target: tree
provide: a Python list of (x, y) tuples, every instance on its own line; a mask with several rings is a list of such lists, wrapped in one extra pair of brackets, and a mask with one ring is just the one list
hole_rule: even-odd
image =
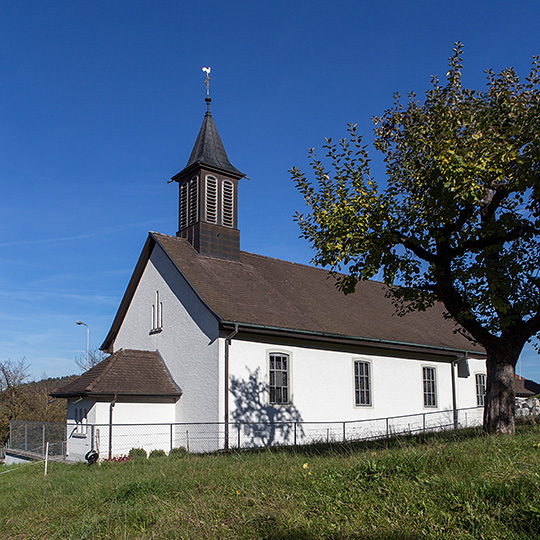
[(29, 366), (24, 356), (16, 362), (10, 359), (0, 362), (0, 435), (9, 429), (9, 425), (10, 421), (16, 419), (23, 410), (25, 401), (22, 387), (29, 377)]
[[(103, 360), (109, 356), (103, 352), (99, 348), (89, 349), (88, 356), (88, 369), (92, 368)], [(75, 358), (76, 365), (80, 368), (81, 372), (85, 372), (87, 368), (87, 359), (86, 354), (79, 356)]]
[(462, 88), (462, 46), (458, 42), (453, 51), (444, 87), (435, 77), (422, 103), (411, 93), (405, 105), (397, 94), (394, 105), (375, 121), (374, 147), (383, 153), (388, 185), (381, 190), (371, 176), (368, 152), (355, 126), (349, 126), (350, 140), (344, 139), (337, 145), (327, 138), (325, 147), (332, 174), (311, 149), (310, 154), (315, 180), (311, 181), (296, 167), (290, 171), (310, 210), (307, 215), (296, 214), (302, 235), (315, 247), (314, 263), (325, 266), (336, 276), (338, 287), (345, 293), (353, 292), (358, 280), (367, 280), (381, 272), (400, 314), (410, 310), (423, 310), (439, 300), (465, 333), (487, 350), (487, 384), (483, 427), (488, 432), (514, 433), (514, 368), (525, 343), (540, 332), (540, 89), (540, 57), (534, 57), (530, 73), (523, 83), (511, 67), (498, 74), (487, 70), (487, 87), (481, 91)]

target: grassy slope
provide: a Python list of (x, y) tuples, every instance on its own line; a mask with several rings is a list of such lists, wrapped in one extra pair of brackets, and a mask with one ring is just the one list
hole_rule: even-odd
[(108, 463), (98, 466), (50, 464), (49, 474), (44, 480), (42, 464), (19, 467), (16, 471), (0, 475), (0, 538), (35, 538), (120, 539), (178, 538), (283, 539), (398, 539), (437, 538), (511, 539), (540, 537), (540, 449), (532, 445), (540, 441), (540, 429), (533, 425), (521, 425), (517, 437), (438, 437), (425, 444), (402, 441), (392, 449), (338, 450), (319, 453), (273, 451), (227, 455), (190, 456), (178, 459), (159, 458), (142, 462)]

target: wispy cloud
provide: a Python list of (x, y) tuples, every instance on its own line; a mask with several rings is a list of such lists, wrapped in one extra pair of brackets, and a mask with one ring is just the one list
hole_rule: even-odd
[(79, 302), (94, 303), (109, 305), (118, 303), (119, 299), (118, 295), (110, 296), (102, 295), (98, 295), (94, 293), (75, 293), (58, 289), (46, 290), (19, 289), (15, 290), (12, 289), (8, 290), (0, 290), (0, 297), (7, 298), (15, 298), (19, 302), (31, 302), (35, 303), (38, 300), (45, 300), (52, 299), (57, 303), (59, 299), (72, 300)]
[(123, 224), (112, 227), (106, 228), (89, 233), (61, 237), (43, 238), (36, 238), (21, 240), (16, 240), (9, 242), (1, 242), (0, 247), (4, 247), (26, 245), (40, 245), (55, 244), (81, 240), (96, 237), (100, 237), (117, 233), (121, 231), (143, 226), (144, 225), (152, 227), (169, 220), (162, 219), (160, 220), (148, 220)]

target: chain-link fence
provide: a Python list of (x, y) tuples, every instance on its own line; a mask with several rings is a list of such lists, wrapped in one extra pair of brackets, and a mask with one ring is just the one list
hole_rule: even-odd
[(15, 420), (10, 422), (10, 437), (9, 446), (10, 448), (41, 455), (45, 455), (45, 450), (49, 442), (49, 456), (56, 456), (65, 457), (66, 452), (67, 428), (65, 423), (59, 423), (28, 421), (17, 421)]
[(229, 449), (245, 449), (275, 446), (291, 446), (338, 442), (342, 443), (395, 437), (435, 431), (456, 429), (482, 425), (483, 407), (455, 410), (438, 411), (392, 417), (338, 422), (276, 422), (272, 423), (242, 422), (216, 423), (126, 424), (77, 425), (18, 421), (11, 422), (10, 448), (44, 455), (47, 442), (49, 443), (49, 454), (82, 461), (89, 451), (95, 450), (104, 458), (127, 455), (134, 448), (143, 448), (148, 454), (154, 450), (162, 450), (168, 453), (177, 447), (193, 453), (206, 453)]

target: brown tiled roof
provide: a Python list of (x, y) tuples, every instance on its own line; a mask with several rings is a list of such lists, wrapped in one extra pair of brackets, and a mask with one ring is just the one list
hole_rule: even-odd
[(444, 306), (438, 305), (424, 312), (415, 312), (402, 317), (396, 315), (392, 302), (386, 295), (387, 289), (383, 284), (373, 281), (359, 282), (355, 294), (345, 295), (336, 288), (334, 279), (325, 270), (241, 251), (240, 262), (202, 256), (184, 239), (151, 232), (151, 238), (158, 242), (200, 297), (222, 322), (235, 322), (272, 328), (293, 330), (305, 333), (351, 337), (394, 344), (411, 344), (436, 348), (482, 352), (463, 336), (454, 332), (454, 322), (443, 318)]
[(531, 380), (526, 379), (522, 377), (515, 373), (514, 382), (515, 394), (522, 397), (531, 396), (538, 394), (540, 394), (540, 384), (537, 383)]
[(182, 395), (180, 390), (173, 380), (165, 366), (158, 352), (126, 349), (120, 349), (74, 380), (54, 391), (51, 396), (61, 398), (87, 395), (87, 396), (110, 395), (126, 396), (171, 397), (178, 398)]

